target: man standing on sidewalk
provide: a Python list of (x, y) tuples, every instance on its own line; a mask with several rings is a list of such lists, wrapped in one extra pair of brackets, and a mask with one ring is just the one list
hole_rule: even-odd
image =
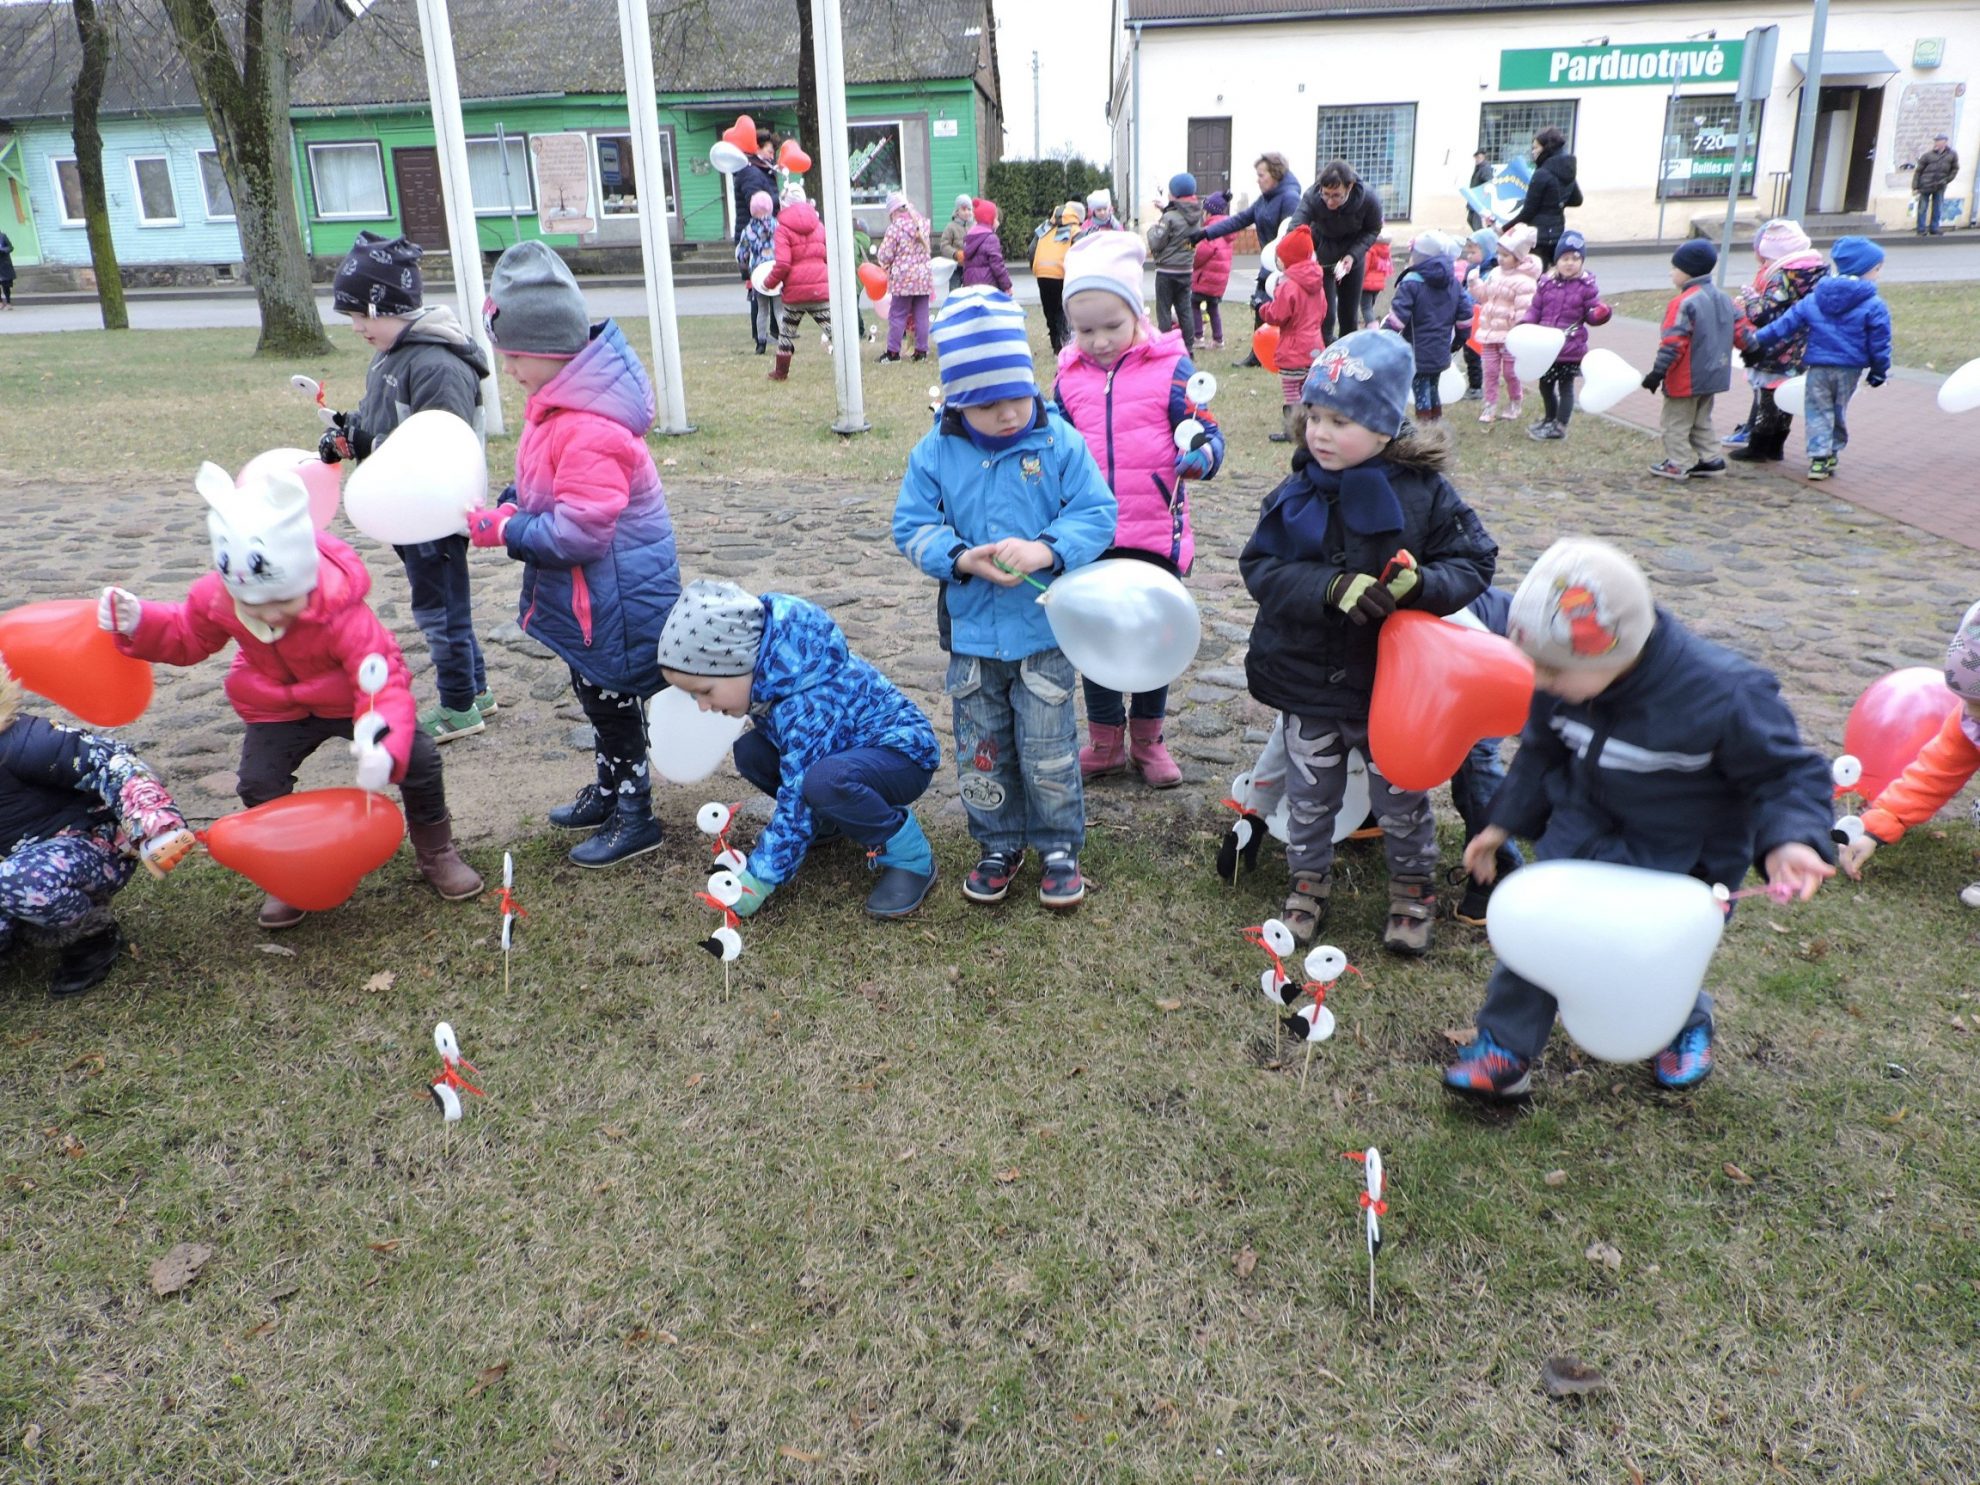
[(1914, 170), (1913, 189), (1917, 196), (1916, 235), (1941, 235), (1940, 216), (1946, 190), (1958, 174), (1959, 160), (1945, 133), (1939, 133), (1929, 150), (1921, 156)]

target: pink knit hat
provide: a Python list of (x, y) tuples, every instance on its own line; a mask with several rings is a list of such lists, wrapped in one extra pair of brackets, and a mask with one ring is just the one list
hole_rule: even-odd
[(1964, 615), (1948, 646), (1944, 672), (1946, 685), (1966, 703), (1980, 702), (1980, 602), (1976, 602)]
[(1521, 224), (1500, 235), (1498, 251), (1510, 254), (1516, 261), (1531, 254), (1537, 242), (1537, 232), (1530, 224)]
[(1147, 253), (1142, 239), (1131, 233), (1093, 232), (1075, 241), (1065, 256), (1063, 297), (1067, 300), (1082, 292), (1099, 291), (1111, 293), (1125, 300), (1137, 317), (1143, 316), (1143, 270)]
[(1791, 219), (1775, 218), (1767, 221), (1757, 230), (1753, 244), (1756, 257), (1763, 262), (1774, 262), (1796, 253), (1808, 251), (1812, 245), (1809, 236), (1799, 223)]
[(749, 210), (752, 217), (759, 218), (767, 218), (773, 214), (774, 204), (769, 192), (758, 190), (752, 194), (749, 203)]

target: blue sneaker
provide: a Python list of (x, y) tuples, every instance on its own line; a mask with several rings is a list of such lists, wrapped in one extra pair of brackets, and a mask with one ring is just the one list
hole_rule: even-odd
[(1706, 1079), (1713, 1070), (1714, 1058), (1712, 1049), (1713, 1025), (1709, 1018), (1704, 1024), (1682, 1030), (1673, 1042), (1652, 1061), (1653, 1074), (1658, 1085), (1666, 1089), (1679, 1090), (1694, 1087)]
[(1751, 432), (1749, 425), (1742, 424), (1723, 437), (1721, 441), (1724, 447), (1731, 448), (1742, 448), (1748, 446), (1750, 440)]
[(1530, 1094), (1530, 1063), (1497, 1044), (1488, 1033), (1480, 1031), (1471, 1043), (1460, 1051), (1456, 1059), (1445, 1071), (1443, 1080), (1446, 1087), (1458, 1092), (1490, 1098), (1513, 1099)]

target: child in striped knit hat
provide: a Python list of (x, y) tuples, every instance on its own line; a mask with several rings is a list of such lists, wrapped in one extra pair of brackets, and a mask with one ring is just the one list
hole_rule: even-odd
[(1114, 539), (1117, 503), (1082, 437), (1039, 398), (1022, 309), (1001, 290), (973, 284), (953, 292), (935, 317), (933, 334), (944, 396), (936, 424), (912, 452), (894, 511), (893, 539), (909, 560), (941, 585), (938, 621), (942, 647), (951, 653), (946, 685), (953, 709), (960, 793), (981, 858), (964, 883), (964, 896), (980, 904), (1003, 901), (1032, 846), (1042, 854), (1041, 903), (1058, 910), (1076, 907), (1086, 892), (1077, 857), (1083, 842), (1084, 806), (1077, 752), (1074, 667), (1058, 646), (1028, 577), (1037, 582), (1096, 560)]

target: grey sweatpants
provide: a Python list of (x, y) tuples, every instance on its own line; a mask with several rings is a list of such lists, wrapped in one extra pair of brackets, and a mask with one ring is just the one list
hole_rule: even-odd
[(1335, 857), (1334, 822), (1342, 806), (1348, 776), (1347, 754), (1357, 749), (1367, 758), (1370, 805), (1382, 832), (1391, 877), (1432, 878), (1437, 860), (1434, 820), (1427, 793), (1393, 788), (1380, 774), (1370, 754), (1367, 719), (1303, 718), (1288, 712), (1284, 717), (1284, 740), (1287, 758), (1285, 787), (1288, 804), (1288, 864), (1293, 875), (1327, 875)]

